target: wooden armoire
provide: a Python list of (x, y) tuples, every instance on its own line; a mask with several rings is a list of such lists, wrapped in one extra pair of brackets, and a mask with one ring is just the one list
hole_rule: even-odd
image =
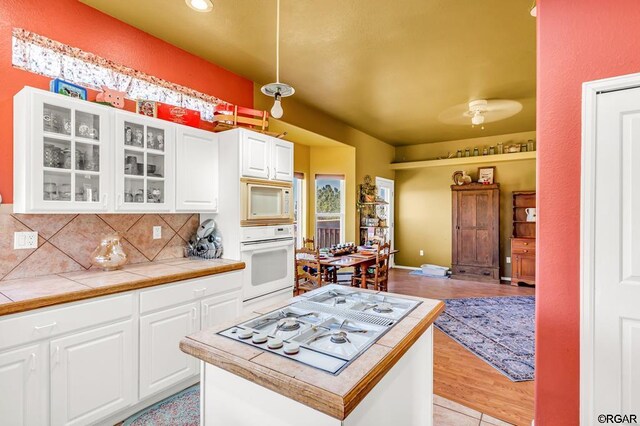
[(467, 280), (487, 281), (500, 283), (499, 262), (499, 220), (500, 196), (499, 183), (489, 185), (473, 183), (466, 185), (452, 185), (452, 278)]

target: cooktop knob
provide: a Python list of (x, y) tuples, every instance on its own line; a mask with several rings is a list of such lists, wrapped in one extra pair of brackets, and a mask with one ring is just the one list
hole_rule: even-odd
[(281, 338), (276, 337), (274, 338), (270, 338), (267, 343), (268, 348), (273, 349), (278, 349), (282, 347), (283, 347), (283, 342)]
[(291, 342), (293, 343), (288, 343), (284, 346), (283, 350), (285, 354), (293, 355), (298, 353), (300, 349), (300, 345), (297, 343)]
[(252, 336), (252, 342), (256, 344), (261, 344), (267, 342), (268, 338), (269, 337), (265, 334), (263, 333), (259, 333)]
[(245, 329), (241, 329), (237, 334), (240, 339), (248, 339), (252, 337), (253, 335), (253, 331), (251, 330)]

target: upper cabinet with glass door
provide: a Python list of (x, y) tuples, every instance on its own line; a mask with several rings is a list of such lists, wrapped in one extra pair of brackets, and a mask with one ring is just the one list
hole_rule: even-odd
[(116, 211), (172, 211), (174, 207), (174, 183), (175, 179), (173, 166), (175, 162), (174, 152), (175, 124), (137, 114), (118, 111), (115, 117), (115, 144), (116, 150), (115, 157)]
[(81, 100), (31, 88), (24, 88), (14, 99), (14, 212), (20, 213), (39, 212), (105, 212), (110, 209), (111, 173), (109, 169), (111, 116), (109, 108)]

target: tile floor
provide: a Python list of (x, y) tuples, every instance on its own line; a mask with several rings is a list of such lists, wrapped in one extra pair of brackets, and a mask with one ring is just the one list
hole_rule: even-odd
[(434, 394), (434, 426), (513, 426), (509, 423), (507, 423), (480, 412)]

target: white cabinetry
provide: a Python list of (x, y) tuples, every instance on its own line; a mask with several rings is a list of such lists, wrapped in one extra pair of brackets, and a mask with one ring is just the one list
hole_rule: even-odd
[(31, 212), (107, 212), (110, 208), (112, 184), (110, 168), (111, 140), (111, 116), (106, 108), (84, 101), (35, 89), (21, 91), (14, 99), (14, 212), (24, 213)]
[(2, 424), (11, 425), (38, 426), (46, 423), (48, 415), (47, 405), (48, 365), (46, 344), (33, 344), (22, 348), (0, 353), (0, 417)]
[(201, 327), (204, 329), (220, 324), (224, 322), (233, 320), (242, 314), (242, 296), (241, 291), (235, 291), (229, 293), (204, 299), (201, 303)]
[[(214, 133), (25, 86), (14, 98), (14, 213), (157, 212), (218, 212), (218, 136)], [(270, 155), (270, 142), (267, 138), (261, 160), (258, 140), (250, 149), (257, 154), (252, 161), (257, 164), (264, 160), (264, 178), (268, 177), (267, 169)]]
[(232, 130), (229, 132), (240, 132), (241, 154), (241, 173), (243, 177), (249, 177), (273, 180), (288, 181), (293, 181), (293, 144), (289, 142), (278, 139), (262, 134), (243, 129), (238, 130)]
[(134, 402), (134, 390), (135, 382), (133, 376), (134, 352), (132, 320), (122, 322), (75, 334), (51, 341), (50, 345), (51, 361), (51, 425), (83, 425), (91, 423), (113, 412), (128, 406)]
[(199, 364), (196, 359), (180, 351), (179, 343), (184, 337), (205, 327), (236, 318), (240, 313), (241, 302), (242, 270), (225, 273), (52, 307), (0, 317), (0, 425), (80, 425), (100, 423), (117, 416), (116, 423), (125, 417), (124, 412), (133, 413), (156, 401), (165, 392), (178, 391), (195, 382), (199, 373)]
[(271, 145), (271, 162), (272, 172), (271, 179), (292, 182), (294, 175), (293, 152), (293, 144), (289, 142), (278, 139), (273, 139)]
[(218, 142), (216, 135), (207, 131), (181, 126), (177, 129), (176, 158), (176, 211), (218, 212), (219, 163)]
[(115, 157), (116, 203), (116, 211), (155, 211), (166, 212), (174, 210), (174, 197), (173, 193), (175, 178), (174, 171), (175, 157), (174, 144), (176, 129), (173, 123), (126, 112), (118, 111), (115, 115), (116, 152)]
[(199, 329), (199, 303), (191, 303), (140, 317), (140, 397), (143, 398), (168, 387), (198, 373), (198, 364), (196, 359), (182, 352), (178, 346), (181, 339)]

